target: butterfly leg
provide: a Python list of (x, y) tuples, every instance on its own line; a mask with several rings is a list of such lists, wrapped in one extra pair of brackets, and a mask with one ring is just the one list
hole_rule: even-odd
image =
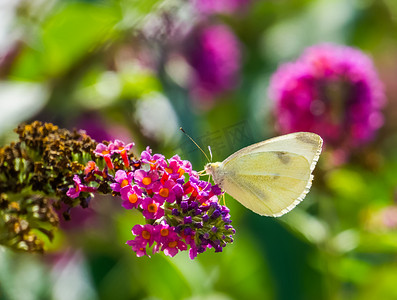
[(205, 176), (206, 175), (206, 171), (204, 170), (202, 170), (198, 172), (198, 175), (201, 176)]
[(225, 194), (224, 192), (222, 195), (222, 201), (224, 206), (226, 206), (226, 201), (225, 198), (226, 200)]

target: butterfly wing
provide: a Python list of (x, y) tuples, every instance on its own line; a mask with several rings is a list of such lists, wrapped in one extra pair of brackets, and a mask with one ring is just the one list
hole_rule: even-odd
[(313, 176), (311, 174), (321, 153), (322, 139), (317, 134), (300, 132), (277, 137), (242, 149), (229, 157), (214, 170), (214, 180), (229, 194), (248, 208), (261, 215), (274, 216), (281, 216), (296, 206), (305, 196), (310, 189)]

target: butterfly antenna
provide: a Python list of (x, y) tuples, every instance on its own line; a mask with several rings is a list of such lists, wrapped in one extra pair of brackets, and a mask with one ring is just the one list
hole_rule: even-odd
[[(211, 162), (211, 161), (208, 157), (207, 155), (202, 149), (190, 136), (190, 134), (189, 136), (181, 126), (180, 129), (192, 142), (193, 142), (204, 155), (210, 164)], [(211, 154), (211, 160), (212, 158), (212, 152)]]

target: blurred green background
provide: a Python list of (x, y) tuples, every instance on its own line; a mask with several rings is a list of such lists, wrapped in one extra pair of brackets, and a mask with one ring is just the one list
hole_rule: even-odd
[[(12, 130), (21, 122), (35, 120), (47, 121), (68, 129), (84, 129), (97, 141), (117, 138), (137, 143), (134, 150), (137, 154), (148, 146), (168, 157), (177, 154), (191, 161), (195, 170), (201, 170), (206, 162), (205, 158), (179, 130), (180, 125), (205, 149), (210, 144), (215, 161), (222, 160), (240, 148), (276, 135), (274, 120), (267, 91), (270, 76), (280, 64), (298, 58), (306, 47), (323, 41), (357, 47), (372, 57), (386, 91), (385, 123), (372, 142), (352, 155), (347, 163), (335, 166), (328, 162), (330, 154), (325, 151), (315, 172), (314, 186), (303, 203), (290, 213), (277, 219), (258, 216), (226, 195), (236, 233), (234, 244), (225, 248), (222, 254), (210, 250), (191, 261), (184, 252), (171, 259), (162, 254), (137, 258), (124, 241), (133, 238), (130, 231), (133, 225), (142, 222), (141, 215), (121, 209), (119, 199), (96, 197), (87, 211), (77, 208), (72, 212), (72, 222), (64, 224), (45, 255), (20, 254), (0, 247), (0, 299), (295, 299), (397, 299), (397, 189), (397, 110), (397, 2), (393, 0), (271, 0), (235, 1), (237, 9), (220, 8), (218, 12), (199, 11), (197, 2), (172, 0), (97, 0), (75, 1), (61, 0), (0, 1), (0, 146), (17, 139)], [(231, 84), (211, 94), (193, 88), (201, 74), (193, 72), (188, 56), (194, 49), (195, 35), (200, 29), (215, 25), (228, 29), (239, 52), (229, 52), (235, 60), (224, 67), (236, 72)], [(229, 47), (221, 41), (219, 47)]]

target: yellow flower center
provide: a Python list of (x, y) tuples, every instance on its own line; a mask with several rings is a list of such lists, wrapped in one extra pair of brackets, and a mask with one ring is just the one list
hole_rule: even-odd
[(110, 151), (106, 150), (105, 150), (101, 152), (103, 153), (101, 154), (106, 155), (110, 153)]
[(145, 185), (147, 185), (151, 184), (152, 180), (150, 177), (146, 177), (142, 179), (142, 183)]
[(161, 188), (159, 192), (159, 195), (165, 198), (169, 196), (169, 189), (167, 188)]
[(154, 203), (152, 203), (148, 205), (148, 211), (151, 213), (156, 213), (158, 208), (156, 204)]
[(173, 173), (173, 170), (170, 168), (165, 168), (165, 171), (169, 174)]
[(161, 236), (168, 236), (169, 232), (169, 230), (165, 228), (161, 229), (160, 232)]
[(122, 188), (128, 185), (129, 183), (127, 179), (124, 179), (121, 183), (120, 185), (121, 187)]
[(145, 230), (143, 231), (142, 232), (142, 236), (144, 239), (149, 240), (151, 236), (150, 232)]
[(139, 197), (135, 194), (130, 194), (128, 197), (129, 202), (133, 203), (133, 204), (137, 202), (138, 198)]
[(172, 241), (168, 243), (168, 246), (171, 248), (173, 248), (177, 246), (177, 241)]

